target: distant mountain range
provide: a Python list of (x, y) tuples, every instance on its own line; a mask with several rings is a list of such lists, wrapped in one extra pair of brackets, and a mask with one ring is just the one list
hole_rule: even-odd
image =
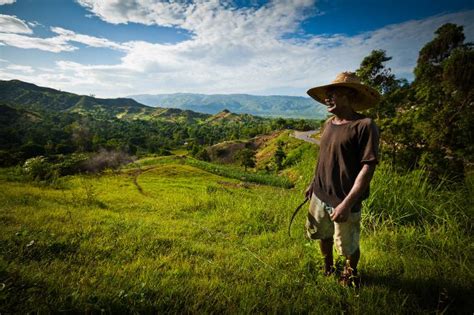
[(139, 102), (150, 106), (167, 107), (191, 110), (210, 114), (214, 114), (220, 112), (225, 109), (235, 113), (245, 113), (253, 115), (271, 117), (301, 118), (322, 119), (326, 117), (327, 113), (326, 107), (317, 103), (310, 98), (290, 96), (259, 96), (243, 94), (238, 94), (220, 95), (222, 94), (211, 95), (182, 93), (167, 94), (153, 95), (145, 94), (127, 96)]
[(10, 104), (17, 108), (41, 112), (48, 111), (79, 113), (92, 113), (99, 116), (113, 116), (126, 119), (143, 119), (158, 118), (158, 116), (181, 116), (183, 120), (196, 119), (202, 119), (220, 113), (225, 110), (238, 114), (246, 114), (254, 116), (295, 118), (316, 119), (322, 119), (326, 117), (327, 113), (325, 106), (319, 104), (309, 98), (289, 96), (258, 96), (242, 94), (216, 95), (191, 94), (185, 93), (154, 95), (136, 95), (125, 98), (104, 99), (91, 96), (79, 95), (33, 84), (17, 80), (4, 81), (0, 79), (0, 101), (6, 105)]

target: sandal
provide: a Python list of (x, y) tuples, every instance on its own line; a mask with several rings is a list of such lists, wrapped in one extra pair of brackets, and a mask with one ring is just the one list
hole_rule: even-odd
[(354, 270), (350, 268), (348, 268), (344, 270), (339, 279), (339, 283), (343, 286), (358, 288), (360, 287), (360, 278), (357, 273), (357, 270)]

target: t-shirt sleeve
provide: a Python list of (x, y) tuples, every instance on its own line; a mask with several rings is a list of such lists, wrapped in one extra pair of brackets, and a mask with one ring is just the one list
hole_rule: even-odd
[(378, 128), (370, 118), (367, 123), (361, 126), (359, 134), (359, 159), (361, 164), (370, 163), (378, 163), (379, 136), (379, 132)]

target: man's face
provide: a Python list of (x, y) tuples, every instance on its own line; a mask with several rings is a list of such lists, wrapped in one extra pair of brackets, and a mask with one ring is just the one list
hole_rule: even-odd
[(342, 111), (346, 111), (351, 107), (349, 101), (350, 96), (348, 91), (343, 88), (334, 87), (336, 88), (328, 89), (326, 96), (325, 102), (326, 106), (328, 106), (327, 110), (331, 113), (336, 114)]

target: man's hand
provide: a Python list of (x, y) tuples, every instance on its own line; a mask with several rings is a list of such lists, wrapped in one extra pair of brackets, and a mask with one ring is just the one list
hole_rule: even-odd
[(351, 208), (346, 206), (342, 203), (340, 205), (336, 207), (331, 215), (331, 220), (336, 222), (339, 223), (346, 222), (348, 219), (351, 212)]
[(339, 223), (347, 221), (351, 211), (351, 209), (357, 202), (369, 186), (369, 184), (373, 176), (375, 169), (375, 163), (368, 164), (364, 164), (361, 170), (357, 176), (354, 184), (349, 193), (346, 197), (334, 210), (331, 216), (331, 220)]
[(311, 199), (313, 192), (312, 182), (305, 191), (305, 196), (307, 199)]

